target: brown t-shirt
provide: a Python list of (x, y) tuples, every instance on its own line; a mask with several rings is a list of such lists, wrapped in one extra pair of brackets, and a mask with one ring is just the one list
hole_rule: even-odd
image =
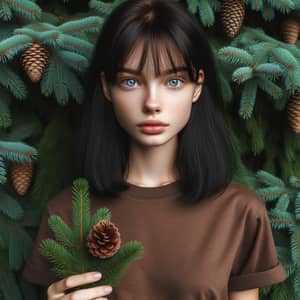
[[(205, 300), (227, 300), (229, 290), (244, 290), (266, 286), (282, 282), (287, 278), (283, 266), (279, 263), (265, 204), (256, 193), (247, 187), (236, 182), (231, 182), (224, 191), (217, 193), (194, 205), (185, 205), (173, 199), (180, 193), (178, 181), (167, 185), (156, 187), (142, 187), (131, 184), (129, 189), (121, 193), (120, 197), (111, 201), (106, 198), (101, 198), (90, 195), (91, 203), (91, 214), (101, 207), (108, 207), (111, 212), (111, 220), (119, 228), (123, 245), (130, 240), (140, 241), (144, 247), (144, 254), (141, 259), (133, 261), (108, 299), (115, 300), (165, 300), (169, 299), (184, 300), (200, 299)], [(51, 270), (51, 266), (46, 259), (39, 254), (38, 250), (41, 240), (48, 237), (55, 238), (47, 225), (48, 217), (53, 214), (61, 216), (67, 224), (71, 226), (72, 204), (72, 188), (68, 187), (56, 195), (48, 204), (48, 208), (43, 217), (33, 252), (23, 271), (23, 276), (30, 282), (44, 286), (48, 286), (55, 281), (59, 280)]]

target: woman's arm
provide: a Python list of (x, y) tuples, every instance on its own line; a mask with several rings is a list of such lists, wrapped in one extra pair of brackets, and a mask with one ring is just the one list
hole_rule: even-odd
[(229, 294), (229, 300), (259, 300), (259, 289), (257, 288), (255, 289), (246, 290), (240, 291), (230, 291)]

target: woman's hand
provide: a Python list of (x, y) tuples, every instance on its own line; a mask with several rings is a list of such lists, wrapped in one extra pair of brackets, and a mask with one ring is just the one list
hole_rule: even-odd
[[(92, 299), (97, 300), (108, 300), (102, 297), (110, 294), (113, 289), (109, 286), (102, 286), (79, 290), (66, 294), (65, 293), (66, 290), (72, 288), (89, 283), (92, 283), (99, 280), (101, 278), (101, 274), (97, 272), (87, 272), (89, 273), (84, 273), (67, 277), (59, 281), (53, 283), (49, 286), (47, 290), (47, 294), (48, 300), (88, 300)], [(110, 288), (110, 290), (106, 290), (106, 288)]]

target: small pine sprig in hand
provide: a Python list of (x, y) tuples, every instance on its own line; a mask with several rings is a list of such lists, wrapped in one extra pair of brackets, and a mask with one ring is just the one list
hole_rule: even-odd
[[(73, 181), (72, 225), (72, 229), (57, 215), (50, 216), (48, 220), (49, 226), (53, 232), (56, 240), (50, 239), (43, 239), (40, 245), (40, 253), (48, 258), (50, 262), (54, 265), (52, 269), (56, 274), (61, 279), (72, 275), (97, 271), (102, 274), (101, 285), (116, 285), (129, 266), (131, 262), (142, 257), (144, 250), (142, 244), (137, 241), (130, 241), (121, 247), (121, 236), (119, 230), (110, 220), (110, 211), (106, 208), (99, 208), (92, 217), (90, 215), (90, 206), (88, 188), (88, 181), (84, 178), (79, 178)], [(96, 286), (97, 283), (86, 284), (84, 288)]]

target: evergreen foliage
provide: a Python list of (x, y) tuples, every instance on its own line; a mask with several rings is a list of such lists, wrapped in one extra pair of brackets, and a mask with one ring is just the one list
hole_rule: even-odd
[[(277, 236), (283, 235), (276, 241), (282, 240), (287, 237), (289, 237), (289, 248), (286, 248), (286, 244), (280, 245), (278, 241), (276, 247), (279, 259), (282, 263), (293, 287), (289, 292), (290, 297), (292, 293), (292, 299), (297, 299), (297, 295), (300, 295), (299, 282), (300, 250), (299, 244), (300, 228), (300, 178), (296, 178), (295, 176), (291, 176), (288, 183), (283, 182), (281, 179), (263, 170), (259, 170), (256, 174), (257, 180), (260, 186), (256, 191), (260, 196), (263, 201), (268, 202), (270, 201), (275, 202), (275, 206), (269, 210), (269, 215), (271, 226), (276, 232)], [(283, 284), (281, 284), (283, 290), (282, 293), (287, 294)]]
[[(82, 178), (78, 178), (73, 183), (72, 224), (72, 229), (58, 216), (54, 215), (49, 217), (49, 226), (53, 232), (56, 240), (50, 239), (43, 240), (40, 247), (41, 254), (47, 257), (54, 265), (53, 269), (59, 277), (64, 278), (68, 276), (87, 272), (98, 271), (102, 274), (101, 285), (115, 285), (132, 262), (142, 257), (143, 253), (143, 246), (138, 241), (130, 241), (121, 247), (117, 253), (110, 257), (105, 259), (100, 259), (95, 257), (90, 254), (86, 245), (89, 230), (97, 223), (101, 220), (110, 221), (111, 216), (110, 211), (106, 208), (99, 208), (91, 218), (90, 213), (90, 208), (88, 188), (88, 183), (86, 179)], [(95, 286), (95, 283), (88, 286)]]

